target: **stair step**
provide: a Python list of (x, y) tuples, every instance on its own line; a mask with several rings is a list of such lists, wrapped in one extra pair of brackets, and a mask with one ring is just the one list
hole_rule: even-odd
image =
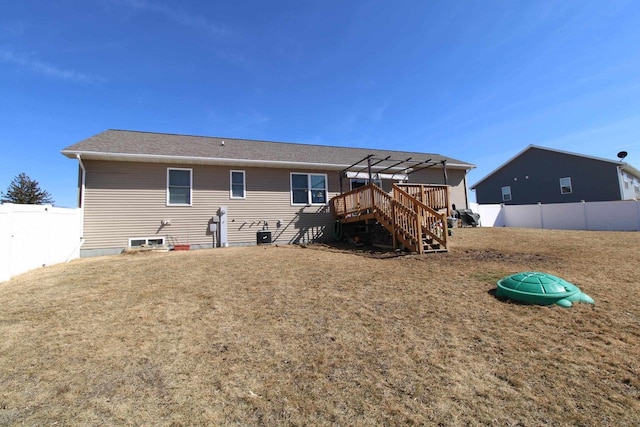
[(437, 253), (448, 252), (448, 250), (446, 249), (425, 249), (423, 252), (423, 254), (432, 253)]

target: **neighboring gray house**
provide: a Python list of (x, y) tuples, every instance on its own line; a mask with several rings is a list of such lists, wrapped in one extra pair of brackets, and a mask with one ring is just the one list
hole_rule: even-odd
[(640, 172), (627, 163), (557, 150), (533, 145), (529, 146), (469, 188), (476, 192), (476, 201), (480, 204), (497, 204), (501, 203), (515, 205), (542, 203), (556, 203), (588, 201), (609, 201), (635, 199), (640, 198)]
[(117, 253), (128, 247), (144, 244), (159, 245), (188, 244), (192, 247), (255, 244), (258, 232), (269, 229), (273, 242), (282, 244), (320, 240), (331, 236), (332, 217), (327, 203), (333, 196), (361, 185), (367, 177), (367, 162), (362, 162), (368, 155), (377, 160), (369, 163), (377, 184), (387, 191), (398, 181), (427, 184), (444, 184), (446, 178), (450, 188), (450, 202), (459, 207), (467, 207), (466, 174), (475, 165), (435, 154), (352, 148), (116, 130), (108, 130), (62, 150), (63, 155), (79, 161), (79, 206), (84, 212), (84, 243), (81, 250), (81, 256)]

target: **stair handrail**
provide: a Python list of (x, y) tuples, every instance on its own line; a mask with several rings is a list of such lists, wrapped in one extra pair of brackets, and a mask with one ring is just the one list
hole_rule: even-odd
[(449, 203), (451, 186), (443, 184), (421, 184), (399, 183), (397, 185), (410, 195), (417, 198), (426, 205), (438, 211), (443, 209), (448, 211), (450, 207)]
[(394, 200), (417, 212), (420, 212), (422, 230), (421, 231), (439, 243), (445, 248), (447, 247), (447, 231), (446, 214), (439, 212), (423, 203), (418, 199), (402, 189), (397, 185), (393, 184)]

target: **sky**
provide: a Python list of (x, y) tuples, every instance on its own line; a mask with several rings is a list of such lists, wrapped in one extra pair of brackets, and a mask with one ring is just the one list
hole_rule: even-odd
[(316, 0), (267, 1), (79, 0), (0, 0), (0, 191), (6, 191), (12, 179), (23, 171), (52, 194), (56, 206), (76, 207), (77, 162), (60, 155), (61, 149), (108, 129), (117, 129), (437, 153), (477, 165), (467, 176), (470, 186), (531, 144), (615, 160), (619, 150), (630, 153), (625, 161), (640, 169), (640, 1), (542, 1), (526, 0), (444, 1)]

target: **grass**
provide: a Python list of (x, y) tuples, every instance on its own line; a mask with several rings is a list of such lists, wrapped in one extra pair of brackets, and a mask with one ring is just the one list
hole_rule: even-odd
[[(0, 425), (401, 425), (640, 425), (640, 233), (496, 229), (455, 229), (449, 253), (419, 256), (344, 250), (327, 246), (252, 247), (165, 253), (145, 253), (86, 259), (39, 269), (0, 284)], [(496, 299), (493, 294), (496, 279), (525, 270), (545, 271), (571, 281), (596, 300), (596, 305), (578, 304), (571, 308), (531, 306)]]

